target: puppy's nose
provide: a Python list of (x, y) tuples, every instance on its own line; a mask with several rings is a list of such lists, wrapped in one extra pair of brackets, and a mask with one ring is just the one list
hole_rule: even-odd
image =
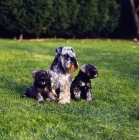
[(45, 82), (41, 82), (43, 86), (45, 83)]
[(95, 74), (94, 77), (96, 78), (98, 75), (99, 74)]

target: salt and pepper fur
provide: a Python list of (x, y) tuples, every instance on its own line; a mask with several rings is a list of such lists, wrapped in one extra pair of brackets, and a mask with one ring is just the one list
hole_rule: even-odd
[(96, 78), (98, 76), (98, 72), (94, 65), (90, 64), (87, 64), (83, 65), (80, 69), (80, 70), (78, 74), (73, 81), (71, 85), (71, 98), (72, 98), (79, 101), (79, 100), (84, 99), (86, 99), (88, 101), (92, 101), (93, 99), (91, 91), (92, 87), (91, 85), (91, 81), (90, 79)]
[(48, 72), (49, 71), (41, 70), (37, 70), (32, 72), (32, 77), (34, 78), (34, 82), (33, 85), (32, 85), (28, 88), (27, 89), (25, 93), (22, 97), (27, 97), (36, 99), (39, 103), (43, 103), (46, 100), (57, 101), (57, 96), (52, 93), (51, 87), (50, 76)]
[(78, 62), (76, 60), (75, 56), (75, 52), (72, 47), (68, 46), (59, 46), (55, 51), (55, 57), (53, 62), (50, 68), (49, 72), (51, 76), (51, 86), (53, 94), (59, 95), (58, 96), (58, 102), (62, 104), (70, 103), (70, 86), (72, 82), (72, 73), (78, 69)]
[(92, 87), (90, 78), (91, 79), (98, 77), (98, 72), (94, 65), (90, 64), (86, 64), (80, 67), (79, 73), (78, 74), (72, 82), (72, 73), (76, 71), (78, 68), (78, 62), (77, 62), (74, 49), (70, 46), (59, 46), (55, 51), (55, 57), (50, 67), (50, 71), (41, 70), (37, 70), (32, 72), (32, 76), (34, 79), (34, 84), (28, 88), (23, 96), (24, 97), (28, 97), (36, 99), (38, 102), (42, 103), (46, 100), (57, 101), (62, 104), (70, 103), (70, 98), (72, 98), (76, 100), (86, 99), (88, 101), (92, 101), (93, 99), (91, 91)]

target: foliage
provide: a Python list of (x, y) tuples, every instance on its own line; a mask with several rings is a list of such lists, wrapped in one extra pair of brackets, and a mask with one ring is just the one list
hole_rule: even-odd
[(49, 26), (52, 20), (50, 14), (52, 6), (52, 4), (51, 0), (40, 0), (42, 1), (36, 0), (18, 0), (20, 1), (14, 0), (6, 0), (8, 1), (2, 0), (0, 6), (0, 24), (5, 27), (5, 28), (17, 33), (20, 34), (24, 32), (32, 34), (33, 33), (37, 36), (38, 36), (42, 33), (47, 31), (46, 30)]
[(86, 35), (90, 32), (92, 32), (93, 28), (94, 27), (96, 22), (95, 20), (98, 14), (97, 4), (97, 0), (90, 0), (84, 1), (86, 0), (82, 0), (78, 2), (80, 7), (78, 16), (77, 17), (77, 32), (78, 30), (77, 34), (78, 36), (82, 36)]
[[(120, 9), (120, 14), (121, 12), (119, 20), (118, 25), (115, 29), (115, 30), (112, 35), (112, 37), (125, 39), (126, 38), (131, 38), (136, 37), (136, 28), (133, 15), (130, 2), (129, 0), (117, 0), (118, 5), (119, 3)], [(139, 5), (139, 1), (138, 0), (134, 0), (135, 4), (136, 9)]]
[[(123, 40), (48, 40), (40, 42), (32, 41), (24, 41), (0, 40), (0, 50), (1, 54), (0, 69), (0, 113), (0, 140), (42, 140), (47, 139), (49, 140), (54, 139), (63, 140), (61, 139), (70, 140), (90, 140), (94, 139), (97, 140), (101, 139), (105, 140), (112, 139), (118, 139), (135, 140), (139, 139), (139, 93), (138, 95), (139, 87), (139, 76), (138, 72), (139, 68), (138, 62), (139, 58), (139, 46), (138, 42), (135, 42)], [(54, 57), (55, 49), (60, 45), (70, 45), (75, 49), (76, 55), (80, 66), (86, 63), (93, 63), (99, 71), (99, 77), (92, 80), (93, 89), (92, 90), (95, 100), (91, 102), (87, 102), (84, 100), (78, 101), (71, 100), (71, 103), (66, 105), (61, 105), (57, 103), (47, 101), (43, 104), (38, 103), (32, 99), (22, 99), (20, 96), (25, 92), (26, 88), (32, 84), (33, 80), (31, 76), (31, 72), (37, 69), (49, 69)], [(77, 75), (78, 71), (73, 74), (73, 78)]]
[(14, 0), (10, 0), (4, 1), (6, 0), (1, 0), (0, 3), (0, 24), (5, 28), (11, 31), (16, 32), (20, 32), (20, 33), (24, 31), (26, 27), (25, 20), (26, 22), (26, 11), (24, 6), (23, 8), (23, 0), (18, 0), (20, 1)]
[(54, 17), (54, 20), (51, 25), (49, 29), (51, 35), (52, 34), (56, 36), (64, 33), (69, 26), (69, 17), (68, 12), (67, 8), (68, 9), (66, 0), (60, 0), (56, 1), (58, 0), (53, 0), (53, 7), (52, 11), (53, 9), (52, 14), (53, 12), (52, 16)]
[(76, 36), (78, 32), (77, 27), (78, 23), (77, 25), (77, 15), (78, 17), (80, 7), (77, 1), (78, 0), (67, 0), (67, 7), (69, 8), (67, 8), (69, 16), (69, 25), (71, 25), (67, 28), (66, 32), (68, 37), (69, 36), (75, 38), (75, 34)]
[(95, 31), (93, 32), (95, 32), (94, 37), (96, 33), (98, 35), (100, 36), (107, 37), (108, 37), (118, 25), (118, 23), (119, 19), (118, 21), (120, 14), (119, 9), (119, 5), (114, 1), (116, 0), (104, 0), (103, 2), (100, 0), (98, 5), (99, 7), (99, 12), (98, 12), (99, 14), (97, 18), (98, 22), (95, 23), (98, 23), (98, 27), (100, 27), (96, 29), (95, 27)]
[(33, 1), (35, 0), (24, 0), (24, 8), (25, 6), (27, 10), (26, 17), (27, 21), (26, 22), (27, 26), (26, 24), (26, 29), (25, 31), (29, 33), (34, 33), (38, 38), (41, 33), (45, 33), (49, 26), (50, 26), (53, 19), (53, 17), (51, 17), (52, 11), (52, 1), (50, 0), (40, 0), (42, 1), (37, 0)]
[(17, 34), (21, 34), (25, 33), (32, 34), (38, 37), (42, 34), (49, 36), (62, 37), (69, 37), (73, 36), (82, 37), (106, 37), (116, 28), (119, 17), (119, 10), (117, 5), (116, 0), (103, 0), (105, 1), (97, 0), (70, 0), (72, 1), (66, 0), (40, 0), (42, 1), (36, 0), (18, 0), (20, 1), (12, 0), (0, 0), (0, 29), (4, 28), (9, 30), (12, 32), (16, 32)]

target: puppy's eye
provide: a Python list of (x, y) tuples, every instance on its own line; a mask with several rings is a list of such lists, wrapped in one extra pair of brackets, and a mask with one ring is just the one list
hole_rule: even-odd
[(89, 68), (88, 71), (91, 72), (91, 68)]

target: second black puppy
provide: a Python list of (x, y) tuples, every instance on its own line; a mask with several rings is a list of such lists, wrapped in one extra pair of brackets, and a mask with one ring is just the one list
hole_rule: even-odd
[(50, 77), (48, 72), (44, 70), (37, 70), (33, 72), (32, 71), (32, 76), (35, 80), (34, 79), (34, 84), (28, 88), (27, 89), (24, 95), (23, 96), (23, 97), (27, 97), (34, 98), (40, 103), (43, 103), (45, 99), (48, 99), (53, 101), (57, 101), (57, 97), (55, 94), (54, 96), (51, 90), (51, 86)]
[(87, 101), (91, 101), (93, 100), (91, 90), (92, 86), (91, 85), (91, 81), (90, 79), (96, 78), (98, 76), (98, 72), (94, 65), (90, 64), (87, 64), (83, 65), (80, 69), (80, 70), (78, 74), (73, 81), (71, 85), (71, 98), (75, 99), (76, 100), (86, 99)]

